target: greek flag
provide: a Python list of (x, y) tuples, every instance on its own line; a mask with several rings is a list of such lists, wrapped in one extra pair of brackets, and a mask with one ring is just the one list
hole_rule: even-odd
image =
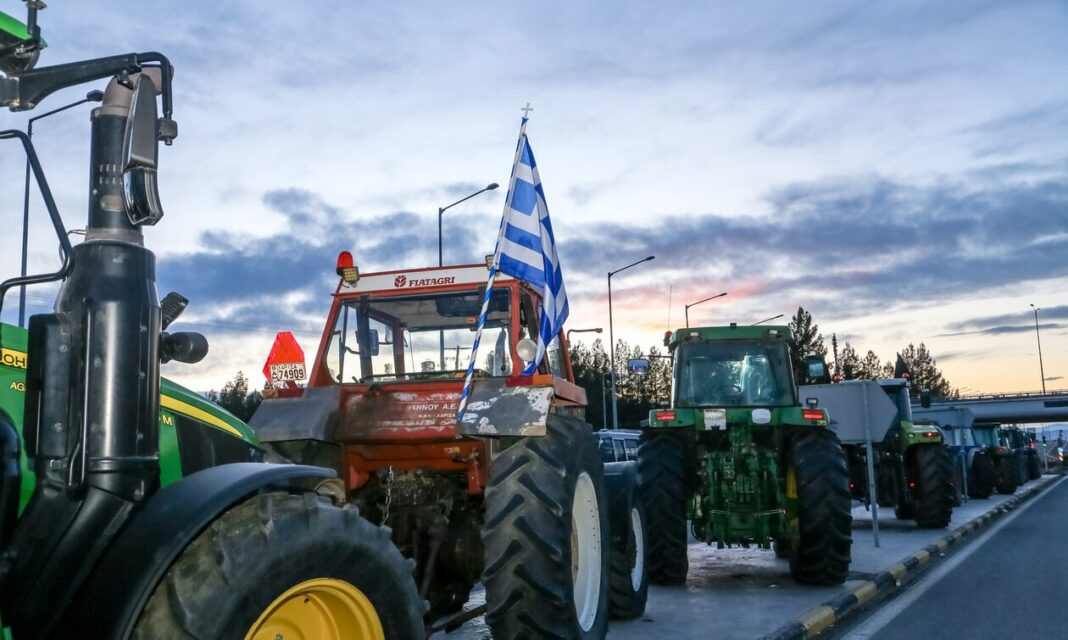
[(536, 358), (523, 370), (523, 375), (534, 374), (548, 346), (558, 335), (569, 313), (569, 308), (548, 209), (533, 153), (525, 132), (526, 117), (521, 128), (519, 147), (504, 212), (497, 249), (497, 262), (500, 272), (524, 281), (542, 292), (542, 300)]
[(520, 136), (493, 260), (490, 265), (487, 282), (463, 388), (456, 416), (457, 423), (461, 422), (471, 391), (474, 369), (483, 328), (486, 321), (493, 284), (498, 271), (524, 281), (542, 292), (542, 305), (536, 355), (521, 374), (532, 375), (545, 354), (548, 345), (555, 339), (568, 315), (569, 310), (549, 215), (535, 161), (527, 139), (525, 129), (528, 119), (524, 117), (521, 124)]

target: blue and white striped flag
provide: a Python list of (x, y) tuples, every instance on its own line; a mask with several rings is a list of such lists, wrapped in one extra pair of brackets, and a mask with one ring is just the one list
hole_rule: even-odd
[(525, 131), (526, 117), (522, 124), (518, 151), (501, 227), (496, 254), (500, 272), (524, 281), (542, 292), (542, 300), (536, 358), (523, 370), (523, 375), (533, 375), (549, 344), (557, 337), (569, 313), (568, 303), (549, 214), (535, 160)]
[(470, 393), (475, 363), (495, 277), (498, 271), (524, 281), (542, 291), (542, 305), (536, 355), (521, 374), (532, 375), (537, 369), (550, 343), (556, 338), (568, 315), (569, 309), (553, 233), (542, 187), (525, 129), (528, 119), (524, 116), (521, 125), (520, 135), (496, 247), (490, 267), (481, 311), (457, 413), (457, 422), (461, 421)]

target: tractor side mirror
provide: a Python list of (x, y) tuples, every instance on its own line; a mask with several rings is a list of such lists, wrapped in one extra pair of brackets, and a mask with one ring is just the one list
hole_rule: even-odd
[(643, 358), (639, 358), (637, 359), (632, 359), (628, 360), (628, 371), (633, 374), (638, 375), (645, 375), (649, 372), (650, 366), (650, 360)]
[(138, 77), (129, 113), (124, 141), (123, 188), (123, 199), (128, 218), (133, 225), (154, 225), (162, 218), (163, 212), (158, 191), (157, 171), (158, 163), (158, 147), (156, 85), (149, 76), (142, 74)]
[(172, 360), (189, 364), (197, 363), (208, 354), (208, 341), (202, 334), (191, 332), (177, 332), (172, 334), (163, 333), (161, 337), (161, 346), (160, 350), (161, 362), (166, 363)]
[(804, 360), (805, 373), (808, 383), (813, 384), (825, 384), (830, 383), (830, 378), (825, 360), (820, 356), (807, 356)]
[(357, 329), (357, 337), (359, 355), (373, 357), (378, 356), (380, 352), (380, 339), (378, 329), (369, 329), (367, 332), (367, 337), (365, 341), (359, 339), (359, 332)]
[(924, 408), (929, 408), (931, 405), (931, 390), (928, 388), (922, 388), (920, 394), (921, 406)]

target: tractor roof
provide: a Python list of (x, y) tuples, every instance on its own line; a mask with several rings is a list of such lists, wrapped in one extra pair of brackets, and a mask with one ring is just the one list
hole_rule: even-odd
[(670, 345), (673, 348), (690, 338), (696, 337), (704, 341), (755, 340), (781, 341), (788, 342), (792, 341), (792, 335), (789, 327), (780, 325), (742, 326), (730, 325), (732, 326), (699, 327), (679, 328), (672, 335)]

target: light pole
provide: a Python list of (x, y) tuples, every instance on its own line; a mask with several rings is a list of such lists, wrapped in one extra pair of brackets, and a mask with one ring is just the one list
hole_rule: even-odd
[(778, 315), (771, 317), (765, 319), (757, 322), (750, 326), (755, 326), (783, 317), (784, 314), (778, 314)]
[(439, 267), (443, 267), (442, 229), (442, 221), (443, 213), (450, 208), (459, 204), (484, 192), (497, 189), (499, 185), (496, 183), (491, 183), (480, 190), (444, 207), (439, 207), (438, 212), (438, 241)]
[(1043, 394), (1047, 393), (1046, 392), (1044, 369), (1042, 357), (1040, 336), (1038, 314), (1039, 309), (1033, 304), (1030, 305), (1034, 312), (1036, 335), (1036, 339), (1038, 347), (1038, 352), (1040, 367), (1041, 385)]
[(720, 297), (726, 296), (728, 292), (725, 292), (712, 296), (696, 302), (685, 305), (685, 324), (686, 328), (689, 328), (688, 313), (689, 308)]
[(612, 404), (613, 429), (618, 429), (618, 412), (616, 392), (616, 372), (614, 354), (614, 338), (612, 308), (611, 279), (613, 275), (642, 263), (655, 259), (655, 256), (647, 256), (647, 257), (614, 271), (608, 272), (607, 276), (608, 288), (609, 313), (610, 327), (610, 372)]
[[(25, 277), (27, 273), (28, 251), (29, 195), (31, 166), (27, 156), (25, 168), (24, 198), (21, 258), (21, 277)], [(85, 98), (39, 115), (29, 118), (26, 132), (28, 138), (32, 139), (34, 122), (44, 118), (80, 105), (89, 102), (101, 102), (103, 98), (103, 91), (94, 90), (87, 93)], [(18, 327), (25, 327), (26, 285), (20, 285), (19, 302)]]

